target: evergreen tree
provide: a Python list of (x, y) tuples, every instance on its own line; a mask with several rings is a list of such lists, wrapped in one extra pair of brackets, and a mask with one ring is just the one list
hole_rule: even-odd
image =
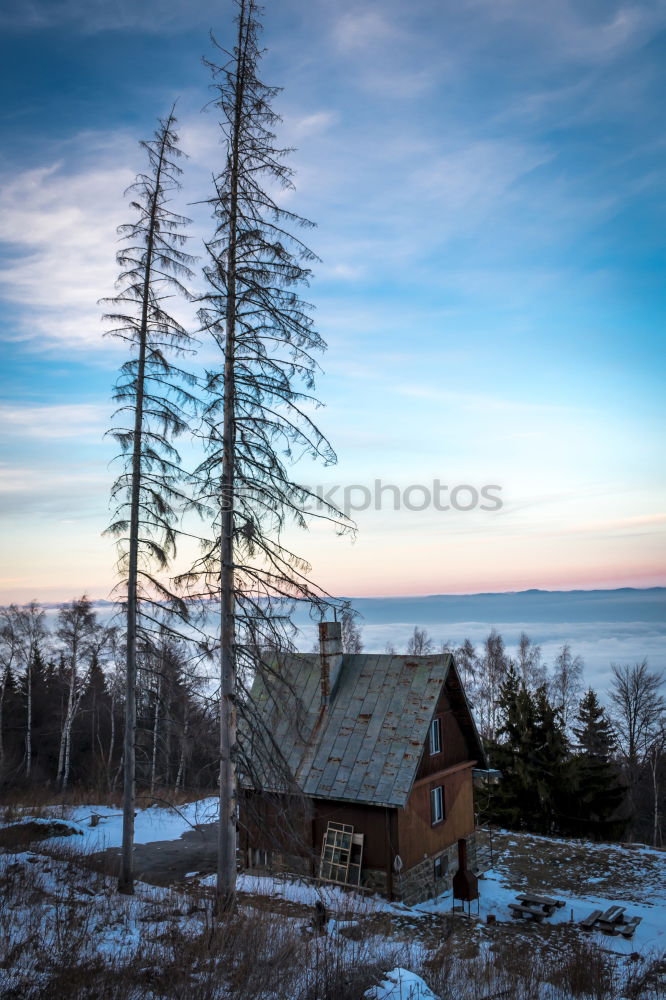
[(533, 758), (534, 776), (539, 805), (538, 822), (541, 833), (549, 834), (559, 829), (570, 785), (569, 767), (570, 763), (569, 747), (561, 710), (550, 703), (546, 684), (539, 686), (534, 696), (535, 718)]
[(491, 746), (492, 763), (502, 771), (502, 780), (496, 790), (490, 808), (494, 819), (511, 828), (529, 828), (530, 817), (534, 815), (538, 805), (531, 763), (531, 756), (534, 740), (535, 708), (532, 696), (518, 676), (515, 666), (511, 663), (499, 691), (498, 707), (500, 722), (498, 733), (498, 742)]
[(501, 685), (498, 701), (498, 741), (491, 750), (493, 765), (499, 768), (503, 774), (489, 807), (494, 819), (512, 828), (533, 830), (546, 834), (552, 833), (559, 825), (568, 783), (568, 747), (560, 712), (549, 703), (545, 684), (531, 694), (512, 662)]
[(617, 748), (611, 724), (593, 689), (589, 689), (581, 701), (573, 730), (577, 743), (572, 769), (572, 790), (569, 812), (569, 823), (572, 832), (586, 833), (602, 839), (610, 839), (621, 834), (625, 822), (618, 812), (626, 796), (617, 770), (612, 761)]

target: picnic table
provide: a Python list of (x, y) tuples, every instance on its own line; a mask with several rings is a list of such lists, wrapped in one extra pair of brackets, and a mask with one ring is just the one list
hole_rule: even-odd
[(605, 911), (595, 910), (579, 924), (582, 928), (589, 931), (597, 929), (613, 936), (621, 935), (627, 938), (631, 938), (642, 918), (637, 916), (629, 917), (625, 916), (626, 907), (615, 905), (610, 907)]
[(538, 895), (530, 893), (522, 893), (517, 895), (518, 903), (513, 903), (509, 904), (509, 908), (513, 917), (519, 918), (530, 919), (536, 922), (540, 922), (545, 917), (551, 916), (555, 909), (564, 906), (564, 902), (550, 897)]
[(531, 906), (522, 902), (520, 903), (510, 903), (509, 907), (512, 917), (519, 918), (531, 919), (535, 922), (541, 922), (547, 914), (542, 907)]
[(517, 895), (517, 899), (526, 906), (535, 908), (540, 907), (546, 915), (550, 916), (555, 909), (563, 907), (565, 905), (564, 901), (545, 896), (528, 893), (522, 893)]

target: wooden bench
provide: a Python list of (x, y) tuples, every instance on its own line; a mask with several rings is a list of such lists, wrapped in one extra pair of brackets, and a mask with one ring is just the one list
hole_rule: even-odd
[(643, 918), (635, 916), (629, 918), (623, 923), (619, 925), (619, 933), (623, 935), (626, 938), (632, 938), (637, 926)]
[(564, 901), (554, 899), (550, 897), (527, 893), (517, 894), (517, 899), (527, 905), (541, 906), (549, 916), (556, 908), (560, 908), (565, 905)]
[(517, 918), (529, 918), (538, 922), (544, 919), (547, 914), (542, 907), (533, 906), (523, 903), (510, 903), (509, 907), (512, 917)]
[(592, 930), (598, 918), (602, 915), (602, 911), (598, 909), (588, 915), (585, 919), (580, 921), (580, 926), (585, 930)]
[(614, 905), (600, 915), (599, 919), (600, 921), (613, 924), (622, 921), (624, 912), (626, 908), (616, 905)]

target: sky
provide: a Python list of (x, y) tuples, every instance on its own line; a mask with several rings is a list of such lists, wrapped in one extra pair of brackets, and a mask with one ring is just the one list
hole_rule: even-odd
[[(319, 422), (338, 453), (337, 467), (295, 469), (301, 480), (350, 502), (359, 531), (354, 542), (319, 526), (292, 541), (313, 566), (313, 576), (332, 593), (362, 596), (663, 585), (665, 581), (663, 421), (666, 192), (663, 94), (666, 89), (666, 6), (663, 2), (472, 0), (383, 1), (266, 0), (263, 78), (284, 88), (276, 102), (297, 180), (287, 205), (318, 223), (309, 240), (321, 260), (308, 293), (328, 346), (318, 384)], [(181, 208), (192, 217), (190, 251), (198, 255), (212, 226), (204, 200), (223, 161), (215, 113), (207, 110), (211, 29), (222, 43), (231, 41), (232, 4), (197, 0), (5, 0), (0, 10), (1, 147), (0, 152), (0, 331), (2, 342), (0, 496), (3, 518), (0, 600), (107, 598), (114, 582), (114, 548), (104, 531), (113, 466), (111, 389), (124, 353), (104, 332), (98, 300), (113, 292), (117, 226), (132, 217), (124, 192), (144, 163), (139, 145), (176, 99), (186, 166)], [(199, 364), (212, 355), (204, 342)]]

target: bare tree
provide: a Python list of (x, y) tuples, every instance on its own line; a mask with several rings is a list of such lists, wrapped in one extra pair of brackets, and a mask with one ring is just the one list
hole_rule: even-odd
[(648, 670), (647, 658), (633, 666), (612, 664), (612, 685), (610, 691), (610, 700), (612, 708), (612, 717), (616, 730), (620, 748), (625, 759), (631, 767), (643, 761), (656, 733), (660, 730), (666, 705), (660, 690), (663, 680), (663, 675)]
[(406, 649), (406, 655), (431, 655), (434, 650), (434, 644), (432, 639), (425, 629), (419, 629), (416, 625), (412, 634), (408, 641)]
[(186, 605), (174, 595), (161, 577), (175, 551), (178, 508), (186, 500), (180, 488), (180, 462), (173, 441), (188, 425), (187, 405), (194, 401), (187, 387), (193, 381), (172, 359), (191, 348), (191, 340), (181, 323), (165, 310), (165, 299), (174, 293), (188, 296), (182, 281), (192, 276), (190, 266), (194, 259), (183, 250), (187, 220), (169, 207), (182, 172), (176, 161), (181, 157), (173, 108), (156, 130), (153, 139), (140, 143), (148, 158), (147, 173), (140, 173), (130, 189), (138, 219), (118, 230), (126, 243), (118, 255), (120, 292), (112, 301), (115, 309), (106, 318), (116, 325), (110, 332), (127, 343), (132, 356), (123, 366), (114, 392), (125, 424), (112, 430), (122, 449), (123, 470), (113, 486), (112, 499), (116, 507), (109, 532), (119, 538), (119, 569), (126, 606), (126, 666), (122, 864), (118, 888), (124, 893), (133, 893), (133, 869), (132, 856), (134, 831), (137, 651), (140, 635), (144, 642), (155, 627), (153, 610), (157, 602), (168, 601), (182, 617), (186, 615)]
[(469, 638), (466, 638), (461, 645), (452, 651), (460, 674), (463, 687), (468, 696), (472, 696), (474, 686), (477, 680), (480, 665), (478, 655), (475, 647)]
[(342, 647), (344, 653), (354, 655), (362, 652), (363, 644), (362, 631), (356, 620), (356, 614), (349, 605), (345, 605), (342, 610), (340, 616), (342, 639)]
[[(273, 651), (290, 646), (293, 635), (289, 615), (292, 599), (321, 604), (326, 596), (309, 581), (310, 566), (282, 543), (283, 530), (288, 523), (306, 527), (305, 508), (311, 504), (315, 517), (344, 519), (293, 479), (287, 465), (303, 454), (334, 463), (335, 453), (308, 413), (318, 405), (311, 392), (316, 368), (313, 353), (326, 347), (295, 287), (308, 281), (313, 254), (293, 232), (309, 223), (282, 206), (279, 190), (292, 187), (292, 172), (283, 160), (287, 151), (276, 147), (275, 129), (280, 119), (270, 106), (278, 91), (258, 79), (260, 25), (256, 0), (237, 0), (236, 41), (232, 52), (214, 42), (225, 63), (208, 62), (213, 76), (214, 105), (222, 127), (225, 164), (215, 178), (215, 192), (210, 201), (217, 228), (207, 244), (208, 263), (204, 269), (208, 287), (200, 313), (202, 329), (212, 334), (224, 363), (207, 376), (208, 405), (204, 415), (208, 456), (197, 472), (202, 482), (200, 497), (211, 505), (215, 533), (187, 580), (204, 579), (206, 593), (220, 602), (221, 619), (218, 654), (220, 667), (220, 806), (216, 911), (223, 914), (235, 901), (237, 770), (242, 753), (237, 734), (237, 712), (244, 712), (248, 728), (254, 724), (249, 693), (253, 675), (278, 670), (280, 659)], [(258, 770), (250, 753), (242, 759), (246, 775)], [(279, 751), (264, 733), (264, 747), (279, 759)]]
[(486, 739), (495, 740), (497, 732), (500, 690), (509, 667), (509, 660), (506, 654), (503, 637), (493, 628), (484, 642), (483, 652), (479, 660), (478, 681), (476, 692), (476, 702), (477, 716), (480, 732)]
[(543, 684), (547, 682), (547, 671), (541, 660), (541, 647), (531, 641), (524, 630), (519, 637), (517, 661), (516, 666), (520, 677), (528, 690), (534, 692)]
[(550, 693), (553, 700), (560, 709), (565, 730), (568, 729), (576, 713), (582, 687), (583, 668), (584, 664), (581, 657), (573, 655), (569, 643), (565, 642), (556, 656), (550, 681)]
[(4, 622), (13, 655), (13, 661), (21, 665), (25, 672), (26, 696), (25, 776), (30, 779), (33, 753), (32, 747), (33, 713), (32, 669), (35, 658), (40, 652), (48, 636), (45, 612), (38, 602), (34, 600), (22, 607), (13, 604), (5, 611)]
[[(88, 674), (95, 656), (99, 654), (106, 639), (106, 630), (97, 623), (95, 613), (86, 595), (60, 607), (55, 633), (61, 644), (68, 664), (67, 699), (61, 734), (56, 780), (61, 786), (62, 790), (66, 789), (69, 780), (72, 728), (81, 699)], [(79, 669), (82, 662), (85, 666), (84, 674), (80, 676)]]

